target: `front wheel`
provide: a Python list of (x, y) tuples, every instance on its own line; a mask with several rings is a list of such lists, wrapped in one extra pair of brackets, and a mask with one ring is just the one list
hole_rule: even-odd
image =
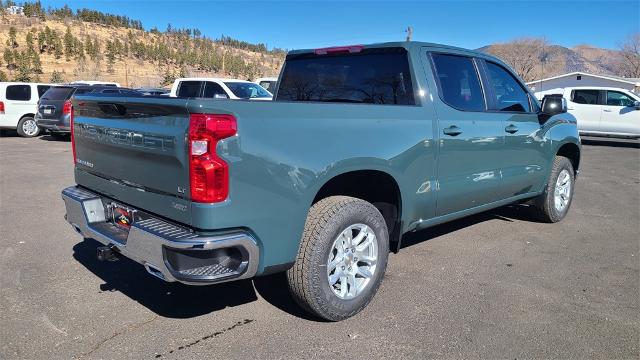
[(40, 131), (38, 127), (34, 118), (30, 116), (25, 116), (20, 119), (17, 125), (17, 132), (20, 136), (25, 137), (34, 137), (38, 135)]
[(333, 196), (324, 199), (313, 205), (308, 214), (298, 255), (294, 265), (287, 273), (289, 287), (296, 302), (309, 312), (330, 321), (339, 321), (350, 317), (361, 311), (371, 301), (380, 285), (387, 265), (389, 243), (388, 232), (384, 218), (372, 204), (360, 199), (344, 196)]
[(575, 179), (575, 175), (572, 163), (568, 158), (560, 156), (556, 156), (553, 163), (550, 175), (545, 191), (534, 200), (534, 205), (541, 220), (545, 222), (554, 223), (562, 220), (566, 215), (571, 205), (574, 191)]

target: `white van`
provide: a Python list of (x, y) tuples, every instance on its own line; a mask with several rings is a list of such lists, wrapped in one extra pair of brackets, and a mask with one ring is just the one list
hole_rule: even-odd
[(15, 129), (21, 137), (34, 137), (38, 135), (40, 131), (36, 124), (34, 117), (37, 111), (37, 103), (40, 98), (53, 84), (37, 83), (7, 82), (0, 82), (0, 129)]

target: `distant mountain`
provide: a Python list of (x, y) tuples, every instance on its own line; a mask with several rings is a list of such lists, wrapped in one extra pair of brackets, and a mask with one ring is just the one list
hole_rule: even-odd
[[(620, 76), (619, 72), (620, 55), (619, 51), (600, 48), (588, 45), (581, 45), (570, 48), (558, 45), (550, 45), (541, 50), (537, 50), (537, 56), (540, 60), (536, 66), (534, 78), (536, 79), (545, 78), (578, 71), (597, 74)], [(497, 47), (506, 45), (504, 44), (493, 44), (476, 49), (490, 54), (498, 55)]]

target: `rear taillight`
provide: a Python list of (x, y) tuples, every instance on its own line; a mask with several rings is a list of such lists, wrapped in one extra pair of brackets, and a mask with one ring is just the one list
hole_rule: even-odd
[(223, 114), (191, 114), (189, 127), (190, 187), (191, 200), (195, 202), (210, 203), (223, 201), (227, 198), (229, 191), (229, 173), (228, 164), (216, 154), (217, 141), (236, 135), (237, 127), (235, 116)]
[(62, 111), (63, 115), (71, 114), (72, 112), (72, 104), (70, 100), (67, 100), (66, 102), (65, 100)]
[[(72, 150), (74, 167), (77, 162), (76, 151), (74, 132), (74, 111), (73, 106), (69, 106), (70, 124), (70, 130), (71, 144)], [(64, 103), (63, 112), (64, 112), (67, 106), (67, 103), (72, 104), (68, 101)]]
[(0, 101), (0, 114), (5, 114), (5, 107), (4, 102)]

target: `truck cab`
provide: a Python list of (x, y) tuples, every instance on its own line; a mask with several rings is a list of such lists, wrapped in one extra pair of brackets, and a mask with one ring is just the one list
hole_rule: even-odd
[(568, 103), (568, 112), (576, 118), (578, 129), (581, 135), (589, 136), (627, 138), (636, 139), (640, 138), (640, 96), (626, 89), (606, 87), (586, 87), (572, 87), (536, 93), (539, 98), (547, 94), (557, 93), (562, 95)]

